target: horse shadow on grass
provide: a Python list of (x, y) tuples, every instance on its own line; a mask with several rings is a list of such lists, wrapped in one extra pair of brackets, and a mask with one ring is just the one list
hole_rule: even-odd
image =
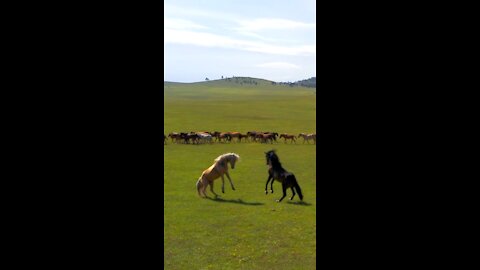
[(309, 203), (303, 201), (293, 202), (288, 201), (287, 203), (289, 204), (298, 205), (306, 206), (310, 206), (313, 204)]
[(223, 199), (219, 197), (209, 198), (211, 197), (205, 197), (208, 199), (212, 201), (224, 203), (233, 203), (245, 205), (249, 205), (253, 206), (264, 205), (264, 203), (254, 202), (246, 202), (241, 199), (231, 199), (229, 200)]

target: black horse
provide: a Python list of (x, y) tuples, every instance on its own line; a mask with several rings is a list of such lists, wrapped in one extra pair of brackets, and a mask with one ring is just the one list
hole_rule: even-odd
[(277, 202), (281, 202), (286, 195), (286, 189), (291, 188), (293, 195), (290, 199), (292, 201), (295, 195), (295, 190), (296, 190), (301, 200), (303, 200), (303, 195), (300, 187), (293, 173), (288, 172), (282, 167), (278, 157), (273, 149), (270, 151), (265, 153), (266, 157), (267, 165), (269, 165), (268, 175), (269, 174), (266, 184), (265, 193), (268, 194), (267, 187), (268, 189), (268, 184), (271, 179), (271, 193), (273, 193), (273, 185), (274, 179), (282, 183), (283, 195)]

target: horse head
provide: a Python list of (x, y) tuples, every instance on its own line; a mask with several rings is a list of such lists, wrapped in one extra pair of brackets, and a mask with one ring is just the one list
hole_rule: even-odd
[(277, 157), (275, 153), (275, 150), (271, 150), (267, 152), (265, 152), (266, 156), (266, 165), (270, 165), (270, 160), (275, 157)]
[(235, 167), (235, 165), (236, 161), (240, 159), (240, 156), (234, 153), (232, 153), (229, 160), (230, 162), (231, 168), (234, 169)]

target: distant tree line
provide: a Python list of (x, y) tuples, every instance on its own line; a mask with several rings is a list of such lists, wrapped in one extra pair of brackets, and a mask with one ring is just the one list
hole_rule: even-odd
[(233, 82), (241, 85), (246, 84), (257, 85), (258, 83), (257, 81), (251, 78), (241, 77), (237, 77), (233, 76), (232, 78), (225, 77), (225, 79), (222, 75), (222, 79), (224, 79), (228, 81), (233, 81)]
[(316, 77), (312, 77), (312, 78), (304, 80), (298, 81), (296, 83), (301, 86), (307, 87), (316, 88)]
[[(298, 86), (313, 88), (316, 88), (316, 77), (311, 77), (311, 78), (294, 82), (271, 82), (272, 85), (286, 85), (291, 87)], [(258, 83), (255, 79), (247, 77), (238, 77), (232, 76), (231, 78), (227, 77), (221, 76), (221, 79), (224, 80), (242, 85), (247, 84), (254, 85), (258, 85)], [(209, 81), (208, 77), (204, 80)]]
[(272, 82), (273, 85), (279, 84), (277, 85), (287, 85), (291, 87), (298, 86), (300, 86), (312, 88), (316, 88), (316, 77), (312, 77), (312, 78), (295, 82), (280, 82), (278, 83)]

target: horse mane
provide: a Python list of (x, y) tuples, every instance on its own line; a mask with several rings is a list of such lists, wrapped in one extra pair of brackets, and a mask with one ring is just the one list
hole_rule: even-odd
[(234, 156), (237, 161), (238, 159), (239, 161), (240, 157), (238, 154), (232, 153), (228, 153), (221, 155), (217, 157), (214, 161), (214, 162), (218, 162), (218, 161), (222, 160), (231, 156)]
[(272, 150), (268, 152), (267, 151), (267, 156), (268, 154), (270, 161), (271, 159), (272, 163), (276, 163), (277, 165), (281, 167), (281, 162), (280, 164), (279, 158), (276, 153), (276, 150)]

